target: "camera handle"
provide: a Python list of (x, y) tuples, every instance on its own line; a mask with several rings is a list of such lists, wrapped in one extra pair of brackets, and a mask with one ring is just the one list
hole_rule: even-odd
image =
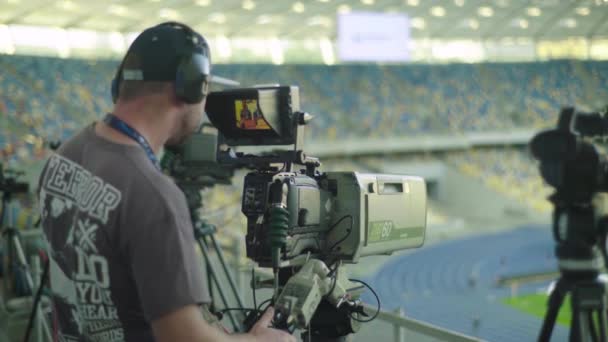
[(315, 341), (332, 341), (341, 340), (346, 336), (357, 331), (359, 326), (357, 321), (353, 320), (351, 316), (355, 312), (365, 314), (358, 298), (364, 287), (347, 280), (345, 273), (338, 270), (331, 271), (323, 261), (316, 259), (310, 259), (293, 275), (289, 279), (276, 300), (275, 306), (274, 327), (291, 332), (294, 328), (307, 330), (302, 334)]

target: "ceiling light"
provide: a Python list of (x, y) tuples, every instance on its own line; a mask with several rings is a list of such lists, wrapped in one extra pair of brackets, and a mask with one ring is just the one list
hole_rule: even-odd
[(226, 22), (226, 16), (222, 13), (217, 12), (209, 15), (209, 21), (219, 24), (222, 24)]
[(542, 13), (540, 9), (541, 8), (535, 7), (529, 7), (526, 9), (526, 13), (530, 16), (536, 17), (541, 15)]
[(419, 5), (419, 0), (408, 0), (406, 1), (407, 5), (412, 6), (414, 7)]
[(320, 2), (326, 3), (330, 1), (331, 0), (317, 0)]
[(361, 0), (361, 3), (365, 5), (373, 5), (375, 2), (375, 0)]
[(277, 38), (272, 38), (274, 39), (271, 39), (267, 42), (268, 48), (270, 51), (272, 63), (276, 65), (280, 65), (284, 63), (284, 51), (282, 42)]
[(292, 10), (297, 13), (303, 13), (305, 11), (305, 7), (303, 3), (301, 2), (295, 2), (292, 6)]
[(430, 11), (432, 15), (437, 17), (441, 17), (445, 16), (446, 12), (446, 11), (443, 7), (439, 6), (433, 6)]
[(575, 19), (571, 18), (566, 18), (561, 21), (562, 25), (569, 28), (574, 28), (577, 26), (577, 22)]
[(522, 19), (518, 20), (518, 26), (522, 29), (527, 29), (529, 26), (529, 22), (525, 19)]
[(242, 8), (246, 10), (253, 10), (256, 6), (255, 2), (252, 0), (243, 0), (242, 4)]
[(335, 62), (335, 56), (332, 43), (329, 39), (330, 38), (322, 38), (319, 42), (321, 52), (323, 61), (327, 65), (333, 65)]
[(341, 14), (345, 14), (351, 12), (351, 7), (345, 4), (343, 4), (339, 6), (338, 5), (337, 12)]
[(587, 7), (577, 7), (575, 10), (576, 13), (582, 16), (586, 16), (590, 14), (590, 9)]
[(410, 22), (411, 26), (416, 29), (422, 30), (426, 27), (426, 23), (424, 19), (420, 17), (414, 17)]
[(468, 25), (471, 29), (476, 30), (478, 29), (480, 25), (478, 20), (474, 19), (469, 19), (468, 21)]
[(492, 17), (494, 13), (494, 12), (493, 8), (487, 6), (483, 6), (478, 8), (478, 14), (483, 17)]
[(226, 36), (221, 35), (217, 37), (216, 36), (216, 40), (218, 51), (218, 55), (219, 53), (220, 57), (227, 58), (231, 57), (232, 54), (230, 41), (229, 40)]
[(166, 8), (161, 8), (159, 11), (159, 17), (163, 19), (174, 20), (175, 20), (179, 17), (179, 13), (176, 11), (172, 9)]
[(0, 24), (0, 52), (8, 54), (13, 54), (15, 53), (15, 49), (9, 27), (6, 25)]
[(203, 7), (209, 6), (211, 4), (211, 0), (196, 0), (196, 5)]
[(73, 2), (69, 0), (64, 0), (57, 3), (58, 6), (63, 9), (69, 11), (76, 9), (76, 4)]
[(465, 2), (465, 0), (454, 0), (454, 4), (459, 7), (460, 7), (464, 6)]
[(256, 23), (260, 25), (264, 25), (270, 23), (272, 20), (270, 16), (266, 15), (261, 15), (256, 19)]
[(125, 41), (124, 37), (121, 33), (117, 32), (113, 32), (111, 33), (110, 34), (110, 45), (112, 50), (116, 52), (123, 52), (125, 48)]
[(108, 8), (108, 12), (119, 16), (123, 16), (127, 14), (128, 10), (125, 6), (113, 4), (111, 4)]

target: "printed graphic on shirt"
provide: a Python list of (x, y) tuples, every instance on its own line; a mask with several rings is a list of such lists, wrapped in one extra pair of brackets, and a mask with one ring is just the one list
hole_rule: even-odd
[(111, 212), (118, 207), (121, 200), (121, 193), (112, 185), (93, 175), (82, 167), (59, 155), (53, 155), (49, 160), (41, 185), (39, 198), (43, 224), (54, 230), (62, 230), (67, 228), (67, 238), (62, 242), (51, 241), (54, 245), (50, 252), (50, 281), (57, 313), (62, 316), (62, 321), (68, 322), (67, 326), (63, 325), (59, 338), (64, 341), (82, 340), (80, 336), (85, 335), (92, 341), (124, 341), (124, 332), (118, 316), (117, 309), (112, 299), (110, 286), (111, 282), (107, 258), (100, 254), (98, 241), (101, 237), (99, 227), (107, 223)]

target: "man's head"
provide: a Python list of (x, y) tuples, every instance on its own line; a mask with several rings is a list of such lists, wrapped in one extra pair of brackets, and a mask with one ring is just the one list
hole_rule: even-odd
[(205, 97), (208, 91), (211, 64), (209, 47), (204, 38), (186, 25), (174, 22), (168, 22), (146, 29), (135, 39), (129, 48), (112, 82), (112, 98), (117, 105), (140, 103), (146, 106), (157, 109), (158, 115), (173, 115), (172, 127), (167, 144), (179, 143), (200, 125), (204, 109)]

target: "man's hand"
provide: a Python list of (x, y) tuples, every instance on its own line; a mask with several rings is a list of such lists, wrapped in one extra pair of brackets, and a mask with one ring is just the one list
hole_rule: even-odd
[(253, 327), (249, 333), (255, 337), (256, 341), (281, 342), (296, 342), (296, 338), (286, 332), (280, 330), (274, 329), (269, 327), (271, 323), (274, 313), (274, 309), (270, 306), (266, 311), (256, 323)]
[(194, 305), (189, 305), (168, 314), (152, 322), (152, 326), (155, 338), (158, 342), (190, 342), (194, 341), (199, 342), (296, 342), (295, 337), (283, 331), (271, 328), (269, 328), (274, 312), (274, 308), (269, 308), (251, 330), (248, 334), (232, 335), (228, 335), (208, 324), (203, 318), (198, 307)]

